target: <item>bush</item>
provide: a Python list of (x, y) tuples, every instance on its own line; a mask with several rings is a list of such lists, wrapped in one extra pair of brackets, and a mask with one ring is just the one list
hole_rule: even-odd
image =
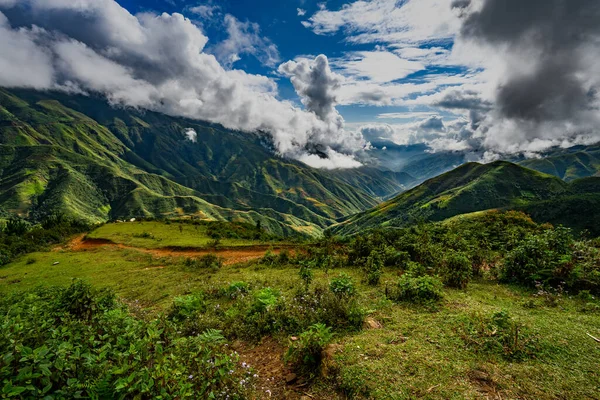
[(448, 286), (461, 289), (465, 289), (467, 286), (472, 276), (473, 272), (472, 265), (467, 256), (459, 252), (451, 251), (445, 258), (443, 263), (444, 283)]
[(384, 266), (382, 254), (378, 250), (373, 250), (367, 258), (364, 266), (364, 270), (366, 275), (366, 280), (369, 285), (378, 285), (382, 274), (383, 274), (383, 266)]
[(570, 230), (560, 227), (553, 230), (548, 230), (540, 234), (528, 236), (525, 240), (506, 255), (500, 271), (500, 280), (507, 282), (511, 282), (530, 286), (534, 286), (536, 282), (547, 283), (551, 285), (568, 278), (573, 268), (572, 258), (572, 247), (574, 243)]
[(355, 287), (353, 282), (351, 278), (346, 274), (342, 273), (336, 277), (332, 278), (329, 285), (330, 291), (339, 297), (352, 297), (355, 293)]
[(305, 285), (305, 287), (307, 290), (313, 280), (314, 276), (313, 272), (310, 266), (306, 263), (302, 263), (299, 270), (299, 275)]
[(58, 299), (59, 308), (65, 311), (76, 318), (80, 319), (89, 320), (98, 312), (102, 312), (113, 308), (115, 304), (115, 294), (108, 290), (100, 291), (93, 289), (91, 285), (81, 280), (77, 279), (67, 288), (63, 291)]
[(442, 299), (443, 295), (442, 289), (443, 285), (439, 278), (427, 275), (415, 277), (409, 273), (405, 273), (398, 281), (395, 293), (392, 293), (392, 299), (398, 301), (404, 301), (416, 303), (429, 303), (438, 301)]
[(459, 322), (460, 326), (459, 332), (465, 343), (480, 352), (484, 352), (501, 355), (504, 359), (519, 361), (529, 358), (535, 357), (541, 350), (541, 345), (537, 337), (531, 333), (527, 327), (514, 321), (507, 311), (499, 311), (490, 315), (474, 314), (470, 316), (463, 317)]
[(194, 295), (188, 295), (175, 297), (170, 311), (168, 315), (171, 320), (179, 322), (186, 321), (184, 320), (197, 316), (201, 312), (206, 311), (206, 305), (202, 296), (198, 294)]
[(270, 288), (265, 288), (254, 293), (254, 301), (251, 308), (251, 313), (263, 313), (267, 311), (276, 305), (279, 293)]
[(273, 267), (277, 266), (279, 262), (279, 259), (277, 255), (270, 249), (266, 251), (266, 252), (261, 260), (261, 263), (268, 266)]
[(290, 346), (285, 356), (285, 361), (293, 364), (297, 370), (312, 377), (316, 375), (321, 365), (323, 349), (331, 342), (333, 336), (330, 328), (323, 324), (318, 323), (311, 326), (305, 331), (299, 335), (298, 340), (294, 341), (290, 341)]
[(250, 288), (248, 283), (241, 281), (237, 282), (234, 282), (229, 285), (225, 290), (225, 295), (230, 298), (232, 299), (236, 299), (240, 297), (242, 297), (248, 293), (249, 293), (249, 288)]
[(39, 289), (0, 298), (0, 392), (2, 397), (30, 399), (53, 398), (61, 399), (82, 398), (105, 399), (142, 398), (215, 398), (243, 399), (251, 396), (252, 374), (240, 368), (238, 356), (229, 350), (222, 335), (213, 330), (193, 337), (180, 336), (178, 326), (163, 318), (146, 321), (132, 316), (122, 304), (115, 303), (112, 308), (94, 311), (89, 319), (75, 318), (64, 304), (105, 304), (104, 295), (75, 282), (76, 287)]
[(208, 254), (197, 258), (186, 258), (184, 262), (185, 266), (192, 269), (211, 269), (216, 270), (220, 269), (223, 265), (223, 259), (215, 254)]
[(387, 246), (384, 250), (383, 254), (384, 262), (385, 266), (403, 269), (406, 268), (407, 263), (410, 261), (410, 255), (408, 252), (396, 250), (393, 246)]

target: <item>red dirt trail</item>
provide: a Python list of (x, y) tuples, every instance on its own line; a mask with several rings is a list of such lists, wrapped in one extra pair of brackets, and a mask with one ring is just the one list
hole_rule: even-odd
[[(268, 245), (258, 245), (235, 248), (202, 249), (186, 248), (177, 248), (169, 247), (154, 249), (141, 248), (117, 243), (104, 239), (96, 239), (86, 238), (85, 234), (78, 236), (69, 242), (66, 246), (57, 248), (56, 250), (84, 251), (93, 250), (101, 248), (114, 248), (132, 250), (152, 255), (156, 257), (198, 257), (210, 254), (215, 254), (223, 258), (225, 265), (230, 265), (245, 262), (263, 257), (267, 250), (271, 249), (272, 252), (278, 254), (282, 248), (273, 247)], [(287, 246), (278, 246), (281, 247), (289, 247)]]

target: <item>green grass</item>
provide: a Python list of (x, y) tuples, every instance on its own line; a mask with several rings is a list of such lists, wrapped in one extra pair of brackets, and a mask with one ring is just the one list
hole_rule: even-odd
[[(353, 277), (361, 303), (375, 319), (383, 324), (383, 329), (367, 330), (333, 339), (344, 350), (336, 356), (340, 384), (349, 390), (363, 389), (372, 399), (452, 399), (499, 398), (547, 399), (562, 398), (596, 398), (600, 384), (598, 365), (600, 346), (585, 334), (600, 336), (600, 313), (583, 313), (578, 299), (561, 298), (556, 308), (547, 306), (528, 291), (487, 281), (478, 281), (469, 285), (466, 291), (444, 289), (445, 300), (433, 309), (418, 306), (392, 303), (384, 298), (384, 287), (396, 281), (398, 271), (386, 270), (379, 287), (369, 287), (360, 282), (362, 275), (358, 269), (343, 268), (330, 271), (328, 276), (323, 270), (315, 270), (315, 284), (324, 284), (342, 271)], [(55, 251), (29, 254), (0, 269), (0, 293), (20, 291), (40, 285), (68, 285), (73, 278), (83, 278), (98, 287), (111, 287), (123, 298), (157, 310), (164, 310), (177, 295), (227, 286), (231, 282), (246, 281), (252, 289), (272, 287), (286, 295), (295, 292), (300, 282), (296, 267), (271, 269), (256, 263), (224, 267), (217, 271), (207, 270), (193, 271), (186, 269), (178, 258), (156, 258), (133, 250), (102, 248), (83, 252)], [(521, 362), (510, 362), (496, 355), (477, 352), (461, 339), (458, 329), (460, 319), (477, 312), (490, 313), (505, 309), (518, 321), (528, 326), (544, 345), (537, 357)], [(173, 245), (182, 245), (193, 239), (194, 226), (183, 224), (184, 235), (180, 235), (178, 224), (167, 225), (150, 222), (106, 225), (94, 232), (93, 237), (129, 240), (132, 245), (141, 239), (123, 236), (149, 231)], [(311, 389), (314, 398), (332, 398), (332, 383), (322, 382)], [(526, 308), (524, 304), (533, 300), (535, 308)]]
[[(201, 225), (183, 224), (175, 223), (167, 224), (160, 222), (148, 221), (142, 222), (133, 222), (113, 223), (105, 224), (86, 236), (93, 239), (105, 239), (117, 243), (129, 246), (153, 249), (169, 247), (194, 248), (202, 248), (211, 245), (215, 240), (208, 236), (206, 226)], [(235, 247), (257, 245), (265, 243), (258, 240), (238, 239), (230, 239), (224, 238), (220, 240), (220, 247)]]

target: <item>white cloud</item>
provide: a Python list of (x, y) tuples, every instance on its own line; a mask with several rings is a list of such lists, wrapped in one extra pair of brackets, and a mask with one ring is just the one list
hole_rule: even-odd
[(213, 17), (220, 9), (220, 7), (215, 5), (198, 5), (200, 6), (190, 7), (189, 11), (200, 16), (201, 18), (205, 19), (209, 19)]
[[(228, 128), (249, 132), (262, 131), (270, 134), (279, 153), (287, 157), (303, 159), (317, 167), (349, 167), (357, 163), (351, 153), (364, 149), (366, 143), (357, 133), (345, 131), (340, 125), (310, 110), (301, 110), (290, 103), (276, 99), (276, 83), (267, 77), (249, 74), (243, 71), (224, 69), (214, 56), (204, 51), (208, 38), (189, 20), (179, 14), (156, 14), (145, 13), (134, 16), (112, 0), (22, 0), (29, 8), (21, 7), (11, 10), (11, 16), (17, 12), (21, 27), (11, 27), (5, 16), (0, 13), (0, 84), (9, 87), (33, 87), (39, 89), (65, 89), (104, 94), (112, 102), (221, 124)], [(306, 147), (319, 146), (332, 158), (316, 160), (308, 154)], [(80, 20), (80, 24), (65, 24), (65, 19)]]
[(197, 141), (197, 132), (192, 128), (188, 128), (184, 133), (186, 139), (194, 143), (198, 142)]
[(222, 65), (230, 67), (236, 62), (240, 60), (242, 54), (249, 54), (254, 56), (265, 65), (272, 67), (276, 65), (280, 60), (279, 52), (276, 46), (268, 39), (261, 36), (259, 25), (248, 21), (244, 22), (240, 21), (232, 15), (227, 14), (224, 18), (224, 23), (229, 37), (224, 41), (216, 45), (212, 50), (215, 55)]
[(297, 8), (297, 15), (299, 16), (303, 16), (305, 15), (307, 11), (306, 10), (301, 8)]
[(397, 119), (410, 120), (420, 118), (426, 118), (438, 115), (438, 112), (409, 112), (387, 113), (382, 113), (377, 115), (376, 119)]
[(423, 70), (425, 66), (418, 62), (406, 60), (399, 57), (391, 52), (378, 50), (380, 51), (364, 51), (347, 53), (343, 58), (332, 61), (332, 65), (338, 70), (346, 76), (356, 79), (365, 79), (375, 83), (385, 83), (401, 79), (417, 71)]
[(347, 40), (358, 43), (404, 43), (409, 44), (430, 42), (451, 39), (458, 31), (460, 27), (460, 22), (456, 13), (452, 11), (448, 0), (408, 0), (401, 2), (394, 0), (377, 0), (367, 1), (359, 0), (346, 5), (335, 11), (321, 9), (306, 21), (305, 26), (318, 34), (332, 34), (344, 29), (347, 34)]

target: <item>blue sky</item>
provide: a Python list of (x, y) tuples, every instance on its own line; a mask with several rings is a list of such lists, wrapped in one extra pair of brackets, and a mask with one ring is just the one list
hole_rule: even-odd
[(563, 0), (285, 0), (0, 0), (0, 86), (102, 94), (114, 105), (140, 108), (217, 123), (242, 132), (263, 132), (270, 135), (278, 153), (319, 168), (354, 168), (391, 142), (400, 145), (424, 144), (432, 151), (457, 151), (473, 153), (473, 159), (494, 160), (513, 153), (535, 158), (549, 148), (600, 142), (600, 76), (597, 72), (600, 59), (600, 1), (570, 0), (566, 9)]
[[(323, 34), (318, 34), (301, 24), (324, 8), (335, 11), (352, 2), (340, 0), (323, 1), (305, 0), (289, 0), (285, 1), (267, 0), (248, 1), (240, 0), (202, 1), (174, 0), (117, 0), (120, 4), (134, 14), (140, 12), (179, 12), (198, 23), (209, 38), (209, 47), (227, 39), (227, 35), (224, 31), (222, 20), (224, 15), (230, 14), (240, 21), (256, 23), (260, 28), (260, 34), (276, 45), (281, 62), (304, 56), (326, 55), (330, 60), (342, 59), (345, 55), (360, 51), (371, 52), (377, 49), (387, 51), (386, 47), (390, 44), (383, 41), (373, 40), (366, 43), (354, 43), (350, 41), (352, 34), (347, 32), (345, 28)], [(344, 104), (337, 107), (348, 124), (377, 123), (397, 123), (397, 118), (385, 118), (381, 114), (394, 114), (413, 111), (431, 111), (428, 107), (392, 105)], [(292, 100), (299, 103), (299, 99), (290, 80), (277, 74), (277, 65), (266, 65), (250, 54), (240, 54), (240, 60), (235, 62), (231, 67), (255, 74), (267, 75), (277, 80), (280, 98)], [(458, 66), (426, 66), (422, 69), (401, 79), (391, 80), (385, 84), (423, 83), (425, 77), (447, 74), (456, 74), (465, 73), (468, 69)], [(446, 38), (440, 38), (439, 42), (431, 41), (414, 46), (426, 49), (436, 46), (451, 51), (453, 42)], [(197, 6), (210, 8), (214, 10), (211, 18), (205, 18), (192, 11)], [(420, 94), (436, 92), (432, 91), (410, 94), (406, 98), (416, 98)], [(448, 118), (456, 117), (447, 112), (437, 111), (437, 113)], [(419, 118), (408, 118), (401, 121), (414, 121)], [(368, 77), (358, 77), (364, 81), (369, 81)]]

